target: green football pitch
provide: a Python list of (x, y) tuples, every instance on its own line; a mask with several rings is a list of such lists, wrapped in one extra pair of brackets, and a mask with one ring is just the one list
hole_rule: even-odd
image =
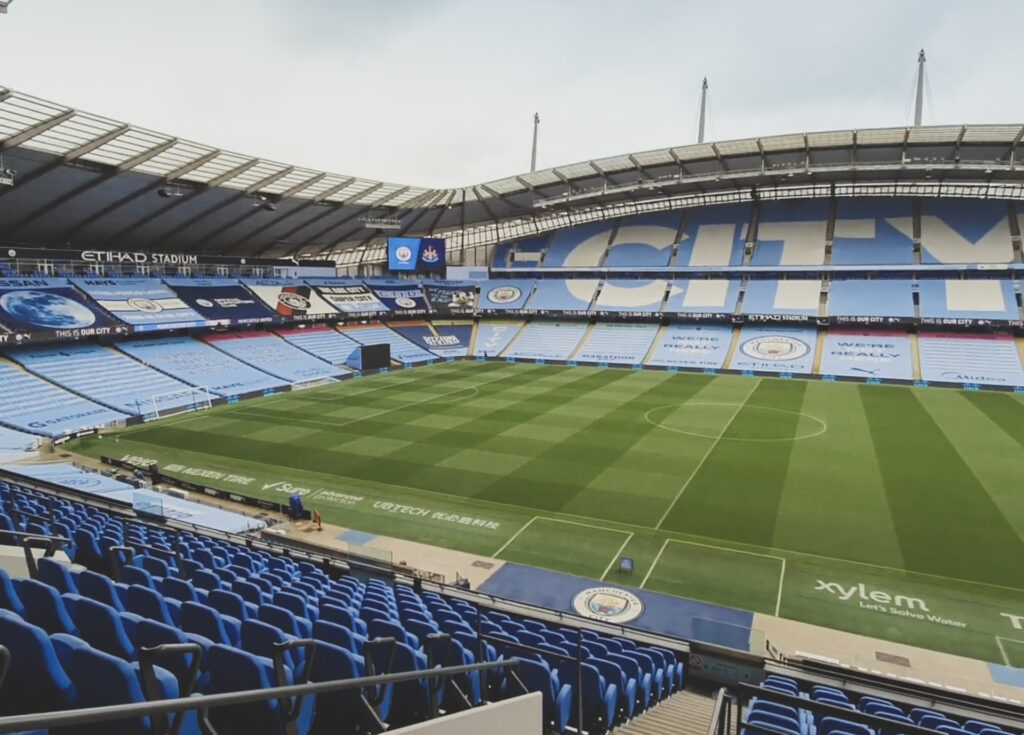
[[(72, 452), (156, 461), (168, 475), (280, 502), (296, 491), (330, 523), (696, 599), (1002, 663), (1024, 665), (1024, 396), (1001, 393), (527, 364), (456, 362), (397, 371), (195, 413), (73, 443)], [(632, 557), (637, 567), (630, 577), (617, 570), (620, 556)]]

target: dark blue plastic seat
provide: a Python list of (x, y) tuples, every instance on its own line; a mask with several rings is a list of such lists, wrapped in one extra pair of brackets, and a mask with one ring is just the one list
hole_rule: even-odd
[(68, 593), (63, 596), (65, 604), (79, 632), (79, 636), (93, 647), (127, 661), (134, 661), (137, 655), (136, 649), (124, 627), (123, 622), (118, 612), (111, 607), (102, 603), (80, 595)]
[(161, 583), (160, 589), (165, 598), (169, 598), (183, 602), (189, 601), (194, 602), (204, 602), (205, 600), (201, 598), (192, 583), (187, 580), (174, 577), (165, 577)]
[(78, 589), (68, 565), (51, 558), (44, 557), (37, 560), (38, 573), (36, 578), (40, 581), (50, 585), (62, 593), (77, 593)]
[(313, 639), (341, 647), (361, 657), (366, 638), (341, 625), (321, 619), (313, 623)]
[[(556, 686), (556, 681), (546, 663), (529, 660), (521, 660), (514, 676), (530, 692), (542, 692), (545, 729), (560, 733), (566, 730), (572, 710), (573, 694), (572, 686), (566, 682)], [(511, 672), (508, 679), (502, 684), (502, 692), (507, 696), (518, 696), (522, 691), (513, 681)]]
[(182, 604), (180, 626), (182, 630), (203, 636), (216, 643), (233, 646), (238, 645), (240, 638), (240, 623), (233, 625), (215, 610), (201, 603), (186, 602)]
[(89, 570), (77, 573), (76, 578), (76, 583), (79, 593), (85, 596), (108, 605), (119, 611), (124, 611), (123, 601), (113, 581), (105, 575)]
[[(396, 684), (393, 689), (393, 701), (388, 723), (393, 729), (418, 722), (428, 717), (429, 705), (427, 683), (424, 678)], [(372, 659), (374, 674), (382, 674), (426, 670), (426, 657), (403, 643), (397, 642), (393, 644), (374, 645), (368, 644), (363, 658)]]
[(866, 725), (860, 723), (856, 723), (833, 717), (826, 717), (822, 719), (817, 731), (821, 735), (875, 735), (874, 731)]
[(222, 613), (243, 621), (252, 618), (256, 618), (258, 613), (258, 606), (246, 602), (238, 593), (228, 590), (212, 590), (207, 594), (206, 604)]
[(320, 614), (319, 618), (342, 625), (364, 636), (367, 634), (367, 627), (365, 622), (359, 618), (355, 612), (350, 608), (343, 607), (336, 605), (322, 602), (320, 606)]
[(25, 607), (19, 597), (12, 580), (6, 571), (0, 568), (0, 608), (12, 611), (20, 617), (25, 617)]
[(25, 622), (16, 614), (8, 610), (0, 610), (0, 644), (6, 647), (11, 655), (11, 664), (3, 685), (0, 689), (0, 714), (9, 715), (54, 711), (74, 707), (76, 697), (74, 686), (59, 661), (51, 640), (43, 629)]
[(618, 700), (616, 708), (616, 722), (620, 723), (632, 718), (635, 710), (637, 694), (637, 680), (628, 677), (620, 666), (609, 660), (590, 656), (586, 661), (594, 666), (609, 683), (616, 684), (618, 691)]
[(312, 634), (312, 623), (307, 619), (295, 616), (290, 610), (274, 605), (263, 604), (258, 610), (257, 619), (275, 626), (290, 635), (300, 638), (309, 638)]
[(175, 600), (165, 600), (164, 596), (153, 589), (132, 583), (128, 588), (125, 599), (125, 607), (129, 611), (150, 619), (169, 625), (178, 625), (180, 618), (180, 603)]
[[(310, 735), (345, 735), (369, 731), (372, 718), (357, 689), (317, 695), (314, 721)], [(311, 681), (321, 682), (364, 677), (364, 659), (342, 647), (318, 640), (315, 652), (311, 674)], [(391, 707), (391, 687), (385, 689), (379, 708), (381, 719), (388, 719)]]
[(392, 620), (384, 620), (377, 618), (367, 621), (368, 633), (368, 638), (372, 640), (376, 638), (393, 638), (400, 642), (404, 643), (414, 650), (418, 649), (421, 643), (415, 635), (405, 630), (403, 627)]
[(64, 605), (56, 589), (46, 584), (30, 579), (20, 579), (15, 582), (17, 594), (25, 607), (25, 617), (29, 622), (42, 628), (51, 634), (58, 633), (66, 633), (77, 636), (77, 629), (67, 612)]

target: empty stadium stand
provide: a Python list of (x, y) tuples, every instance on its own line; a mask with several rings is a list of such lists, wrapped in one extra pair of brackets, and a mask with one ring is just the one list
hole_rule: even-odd
[(851, 316), (891, 317), (903, 319), (914, 319), (915, 313), (912, 284), (909, 280), (878, 280), (858, 280), (832, 280), (828, 285), (829, 290), (827, 312), (829, 316)]
[(642, 363), (653, 342), (658, 330), (657, 325), (639, 324), (597, 324), (588, 334), (572, 358), (581, 362), (636, 365)]
[(503, 356), (526, 359), (569, 360), (587, 331), (587, 325), (578, 323), (534, 322), (525, 327), (519, 335), (503, 352)]
[(929, 381), (984, 385), (1024, 386), (1024, 372), (1015, 340), (1010, 336), (932, 333), (923, 332), (918, 337), (918, 345), (922, 379)]
[(481, 283), (480, 287), (479, 306), (480, 310), (486, 312), (519, 310), (524, 308), (534, 289), (535, 281), (531, 279), (520, 279), (496, 280), (492, 279)]
[(733, 339), (733, 331), (731, 327), (715, 326), (695, 326), (679, 324), (671, 324), (659, 331), (654, 341), (654, 348), (645, 363), (652, 366), (704, 369), (722, 369)]
[(912, 222), (912, 204), (910, 199), (838, 199), (830, 264), (841, 266), (870, 265), (909, 265), (915, 262)]
[(275, 332), (290, 344), (320, 359), (337, 367), (344, 367), (355, 351), (359, 349), (359, 343), (330, 327), (312, 327), (305, 329), (280, 329)]
[(664, 314), (696, 314), (700, 313), (731, 314), (735, 312), (738, 304), (740, 292), (740, 282), (736, 280), (710, 279), (705, 280), (691, 279), (678, 279), (669, 283), (668, 295), (662, 308)]
[(666, 281), (660, 279), (645, 281), (625, 279), (608, 279), (602, 283), (593, 307), (594, 312), (611, 312), (656, 313), (660, 311), (663, 303), (668, 285)]
[(509, 344), (523, 328), (523, 322), (511, 322), (491, 321), (489, 322), (481, 322), (477, 327), (472, 353), (473, 356), (494, 357), (502, 353)]
[(533, 311), (544, 312), (548, 311), (561, 312), (587, 312), (600, 282), (595, 279), (544, 279), (538, 281), (531, 297), (524, 308)]
[(345, 372), (333, 365), (293, 346), (284, 340), (271, 334), (256, 332), (243, 332), (206, 336), (205, 341), (212, 346), (253, 367), (292, 383), (299, 383), (338, 377)]
[(213, 393), (227, 397), (278, 389), (288, 385), (285, 381), (256, 369), (201, 341), (184, 337), (170, 337), (119, 342), (116, 346), (126, 354), (190, 385), (207, 387)]
[(29, 370), (67, 390), (124, 413), (148, 417), (158, 411), (194, 405), (199, 398), (193, 387), (151, 368), (114, 349), (92, 344), (72, 344), (52, 347), (28, 347), (10, 351), (7, 355)]
[(62, 389), (28, 372), (5, 361), (0, 360), (0, 422), (13, 429), (51, 437), (57, 437), (87, 428), (101, 426), (127, 419), (127, 414), (109, 408)]
[(679, 232), (682, 216), (680, 212), (669, 212), (626, 218), (620, 221), (613, 237), (603, 264), (610, 268), (664, 267), (669, 265), (673, 249), (679, 238)]
[(684, 235), (679, 245), (675, 264), (684, 267), (708, 267), (737, 266), (742, 264), (744, 247), (753, 210), (746, 204), (702, 208), (688, 212), (686, 216)]
[[(1014, 258), (1007, 208), (1006, 202), (992, 201), (946, 200), (926, 199), (922, 201), (920, 223), (921, 262), (928, 264), (995, 263), (1010, 263)], [(913, 233), (903, 231), (909, 237)]]
[(592, 268), (601, 265), (610, 242), (613, 228), (610, 222), (596, 222), (558, 230), (554, 233), (544, 255), (543, 267)]
[(431, 325), (425, 324), (396, 324), (391, 327), (397, 334), (424, 350), (440, 357), (463, 357), (467, 355), (472, 334), (472, 324), (460, 324), (454, 323), (444, 324), (436, 322)]
[(1021, 320), (1020, 312), (1012, 282), (1001, 279), (965, 279), (961, 280), (921, 280), (918, 284), (921, 317), (945, 320), (968, 319), (997, 320)]
[(421, 363), (436, 359), (436, 355), (423, 349), (404, 337), (384, 325), (370, 326), (346, 327), (342, 329), (343, 334), (363, 345), (386, 344), (390, 345), (391, 353), (391, 359), (400, 363)]
[(829, 202), (825, 200), (806, 200), (802, 201), (768, 202), (762, 206), (757, 233), (757, 241), (749, 264), (756, 266), (805, 266), (822, 265), (825, 259), (826, 237), (829, 214)]
[(742, 309), (744, 314), (769, 314), (815, 316), (819, 315), (822, 287), (822, 282), (818, 280), (752, 280), (747, 283), (743, 296)]
[(826, 333), (822, 348), (820, 366), (818, 372), (823, 375), (844, 376), (863, 379), (884, 379), (910, 381), (914, 379), (913, 370), (912, 346), (908, 336), (898, 332), (875, 332), (831, 329)]

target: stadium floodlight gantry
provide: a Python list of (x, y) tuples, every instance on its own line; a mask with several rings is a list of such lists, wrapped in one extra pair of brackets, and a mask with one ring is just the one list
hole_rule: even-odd
[[(686, 145), (592, 160), (457, 188), (425, 188), (319, 171), (232, 152), (122, 123), (0, 87), (0, 146), (16, 185), (0, 189), (0, 230), (7, 241), (38, 244), (73, 242), (79, 248), (119, 246), (156, 251), (331, 258), (348, 267), (383, 262), (385, 234), (445, 235), (453, 261), (475, 266), (489, 263), (488, 245), (592, 221), (703, 204), (856, 195), (955, 197), (1020, 199), (1024, 191), (1020, 166), (1024, 128), (1020, 125), (959, 125), (814, 132)], [(399, 226), (386, 234), (374, 224), (384, 218)], [(60, 207), (63, 217), (49, 217)]]

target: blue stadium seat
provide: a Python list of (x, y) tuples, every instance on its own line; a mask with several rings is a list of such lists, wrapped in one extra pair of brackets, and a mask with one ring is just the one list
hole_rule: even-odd
[(235, 646), (239, 644), (240, 636), (240, 621), (227, 619), (215, 610), (201, 603), (186, 602), (182, 604), (180, 626), (183, 631), (200, 635), (209, 639), (215, 643)]
[[(424, 720), (430, 710), (427, 685), (425, 678), (399, 683), (394, 686), (392, 710), (387, 722), (393, 729)], [(368, 645), (364, 657), (373, 662), (373, 674), (380, 674), (426, 670), (426, 656), (401, 642), (389, 643), (379, 642), (374, 645)]]
[(52, 634), (59, 633), (66, 633), (72, 635), (78, 635), (77, 628), (67, 612), (65, 606), (56, 589), (46, 584), (30, 579), (20, 579), (15, 582), (18, 596), (25, 607), (25, 619)]
[(20, 617), (24, 618), (25, 614), (25, 606), (21, 601), (10, 577), (6, 571), (0, 568), (0, 608), (14, 612)]
[(165, 600), (163, 595), (151, 588), (132, 583), (127, 589), (125, 600), (125, 607), (129, 611), (150, 619), (169, 625), (178, 625), (180, 618), (180, 603), (175, 600)]
[[(560, 684), (546, 663), (521, 659), (515, 676), (529, 692), (541, 692), (543, 699), (544, 720), (546, 728), (561, 734), (566, 730), (572, 710), (573, 688), (568, 682)], [(518, 696), (521, 690), (508, 679), (502, 685), (502, 692), (508, 696)]]
[[(315, 718), (309, 735), (348, 735), (367, 731), (367, 723), (373, 723), (373, 716), (358, 690), (343, 691), (318, 695), (316, 699)], [(340, 646), (333, 645), (319, 640), (316, 646), (311, 674), (311, 681), (321, 682), (357, 678), (365, 675), (363, 658)], [(387, 686), (379, 693), (381, 701), (378, 706), (379, 717), (383, 720), (387, 719), (391, 710), (392, 688)]]
[(243, 621), (257, 616), (258, 606), (247, 602), (236, 592), (220, 589), (222, 590), (212, 590), (208, 593), (205, 603), (221, 613)]
[(361, 655), (366, 638), (341, 625), (321, 619), (316, 621), (313, 625), (313, 638), (345, 649), (356, 655)]
[(37, 560), (38, 573), (36, 579), (52, 586), (62, 593), (78, 593), (77, 587), (68, 565), (51, 558), (44, 557)]
[(65, 604), (79, 632), (80, 637), (95, 648), (130, 662), (136, 658), (137, 652), (124, 627), (122, 619), (114, 608), (81, 595), (69, 593), (62, 596)]
[(205, 599), (201, 598), (192, 583), (187, 580), (174, 577), (165, 577), (160, 585), (160, 590), (166, 599), (172, 599), (181, 602), (205, 602)]
[(102, 574), (89, 570), (85, 570), (78, 573), (75, 580), (80, 594), (110, 606), (119, 612), (125, 609), (121, 596), (110, 578)]
[(263, 604), (258, 610), (257, 619), (275, 626), (289, 635), (299, 638), (309, 638), (312, 634), (312, 624), (308, 619), (296, 616), (289, 610), (275, 605)]
[(27, 714), (65, 709), (74, 706), (77, 697), (73, 683), (64, 671), (46, 631), (39, 627), (25, 622), (16, 614), (8, 610), (0, 610), (0, 644), (6, 647), (11, 655), (11, 664), (3, 685), (0, 689), (0, 715)]

